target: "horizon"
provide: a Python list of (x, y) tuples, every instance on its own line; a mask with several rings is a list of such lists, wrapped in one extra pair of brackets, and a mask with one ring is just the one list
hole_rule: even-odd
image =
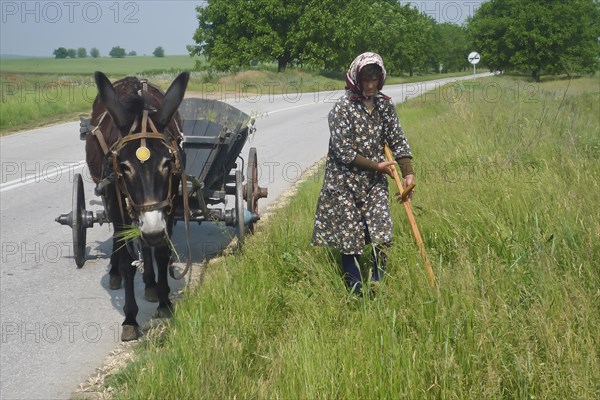
[[(8, 54), (0, 53), (0, 58), (5, 59), (15, 59), (19, 58), (28, 59), (30, 58), (35, 59), (42, 59), (47, 58), (52, 59), (56, 59), (54, 55), (48, 56), (36, 56), (24, 55)], [(127, 55), (124, 57), (156, 57), (152, 54), (137, 54), (135, 55)], [(198, 56), (192, 56), (189, 53), (185, 54), (166, 54), (165, 57), (172, 56), (183, 56), (196, 57)], [(113, 58), (107, 54), (108, 55), (101, 55), (96, 58)], [(94, 58), (88, 54), (86, 58)], [(79, 57), (75, 57), (75, 59), (83, 59)]]

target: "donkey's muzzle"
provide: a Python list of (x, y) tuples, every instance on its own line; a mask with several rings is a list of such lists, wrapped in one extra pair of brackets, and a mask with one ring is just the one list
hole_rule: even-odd
[(141, 212), (139, 217), (141, 236), (142, 240), (147, 244), (151, 246), (157, 246), (165, 242), (167, 229), (164, 213), (158, 209), (153, 211), (145, 212)]

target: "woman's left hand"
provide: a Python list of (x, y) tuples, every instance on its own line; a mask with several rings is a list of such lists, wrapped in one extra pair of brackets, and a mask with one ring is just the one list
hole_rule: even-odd
[[(403, 186), (405, 188), (414, 183), (414, 176), (413, 174), (409, 174), (404, 177)], [(414, 193), (414, 189), (413, 189), (408, 193), (407, 198), (408, 201), (412, 200), (412, 198)]]
[[(415, 183), (415, 177), (413, 174), (409, 174), (404, 177), (404, 181), (402, 184), (403, 187), (406, 188)], [(414, 189), (411, 189), (406, 198), (407, 201), (411, 201), (413, 195), (415, 191)]]

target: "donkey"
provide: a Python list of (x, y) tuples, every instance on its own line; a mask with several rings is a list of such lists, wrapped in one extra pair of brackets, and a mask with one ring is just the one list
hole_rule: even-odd
[[(173, 120), (186, 89), (190, 73), (181, 73), (172, 83), (161, 99), (149, 95), (147, 91), (135, 88), (117, 92), (107, 77), (101, 72), (96, 72), (94, 76), (98, 91), (97, 102), (103, 105), (112, 122), (110, 129), (118, 131), (118, 138), (112, 143), (104, 144), (105, 149), (110, 146), (104, 158), (102, 170), (102, 178), (112, 177), (111, 183), (103, 188), (105, 196), (107, 212), (114, 226), (113, 251), (111, 258), (111, 289), (120, 286), (122, 277), (125, 291), (124, 319), (121, 341), (136, 340), (142, 335), (137, 320), (138, 308), (134, 294), (134, 278), (139, 262), (142, 257), (147, 298), (149, 289), (155, 288), (159, 316), (168, 317), (172, 316), (172, 304), (169, 299), (168, 271), (171, 255), (169, 240), (172, 231), (175, 203), (180, 202), (179, 187), (184, 165), (183, 153), (179, 145), (181, 134)], [(141, 249), (137, 250), (130, 244), (125, 246), (118, 239), (125, 226), (139, 225)], [(157, 283), (154, 273), (153, 260), (157, 268)]]

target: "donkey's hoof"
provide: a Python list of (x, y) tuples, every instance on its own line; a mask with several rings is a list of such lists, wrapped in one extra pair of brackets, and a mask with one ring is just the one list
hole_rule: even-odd
[(123, 325), (122, 328), (121, 340), (124, 341), (130, 341), (139, 339), (143, 334), (142, 333), (138, 326), (128, 325)]
[(119, 275), (110, 275), (109, 280), (109, 286), (111, 290), (117, 290), (121, 288), (122, 281), (122, 277)]
[(158, 307), (156, 314), (156, 318), (172, 318), (173, 314), (172, 309), (169, 307)]
[(145, 294), (145, 299), (146, 301), (154, 303), (159, 301), (158, 294), (156, 288), (157, 287), (147, 287), (146, 286), (144, 296)]

